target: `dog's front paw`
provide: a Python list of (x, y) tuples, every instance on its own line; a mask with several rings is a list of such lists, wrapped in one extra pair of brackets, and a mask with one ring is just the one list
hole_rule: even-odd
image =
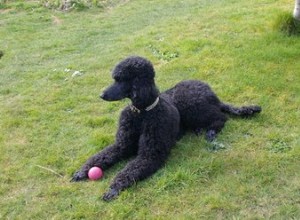
[(111, 189), (103, 195), (102, 199), (107, 202), (112, 200), (118, 197), (118, 196), (120, 192), (120, 191), (115, 189)]
[(76, 182), (86, 180), (88, 177), (86, 173), (80, 170), (80, 171), (75, 172), (73, 175), (73, 176), (70, 181), (72, 182)]

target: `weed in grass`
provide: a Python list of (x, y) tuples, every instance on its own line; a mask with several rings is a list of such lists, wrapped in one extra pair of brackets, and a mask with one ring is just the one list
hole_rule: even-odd
[(152, 45), (149, 45), (148, 47), (154, 56), (158, 58), (159, 59), (167, 61), (169, 61), (173, 59), (178, 57), (180, 55), (176, 52), (172, 52), (166, 51), (163, 52), (156, 48)]
[(81, 11), (89, 9), (95, 7), (99, 9), (99, 8), (110, 7), (114, 6), (123, 2), (122, 0), (39, 0), (38, 2), (45, 7), (51, 9), (58, 9), (64, 11), (68, 11), (72, 10)]
[(291, 146), (289, 146), (289, 144), (282, 140), (278, 139), (274, 139), (273, 141), (272, 139), (270, 146), (268, 148), (269, 151), (276, 153), (285, 153), (291, 150)]
[(228, 147), (224, 146), (226, 145), (216, 140), (215, 140), (213, 141), (209, 144), (208, 150), (212, 152), (216, 152), (222, 150), (228, 149)]

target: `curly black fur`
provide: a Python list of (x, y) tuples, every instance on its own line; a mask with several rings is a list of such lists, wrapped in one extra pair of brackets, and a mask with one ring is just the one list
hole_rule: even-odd
[(257, 106), (245, 106), (238, 108), (221, 102), (216, 95), (207, 84), (200, 81), (192, 80), (187, 80), (179, 83), (174, 87), (168, 90), (161, 94), (162, 97), (164, 97), (174, 104), (178, 110), (180, 114), (181, 120), (180, 126), (181, 130), (180, 130), (183, 135), (187, 130), (191, 130), (198, 134), (205, 130), (207, 140), (212, 141), (221, 130), (224, 126), (227, 119), (226, 113), (238, 116), (250, 116), (261, 111), (261, 107)]
[[(227, 119), (225, 112), (241, 116), (249, 116), (261, 111), (260, 106), (252, 106), (237, 108), (227, 104), (222, 103), (213, 92), (208, 85), (202, 82), (193, 80), (180, 82), (174, 87), (161, 94), (160, 94), (154, 83), (155, 72), (151, 62), (141, 57), (128, 57), (117, 65), (113, 71), (112, 75), (115, 81), (111, 86), (104, 91), (100, 98), (109, 101), (114, 101), (126, 98), (131, 99), (132, 105), (125, 108), (121, 114), (115, 143), (109, 146), (89, 159), (73, 176), (72, 181), (78, 181), (87, 179), (87, 174), (89, 169), (94, 166), (98, 166), (105, 170), (121, 160), (128, 158), (132, 156), (136, 156), (115, 178), (112, 183), (108, 192), (104, 194), (103, 199), (108, 201), (118, 196), (121, 191), (138, 181), (147, 178), (163, 166), (169, 154), (177, 139), (187, 130), (192, 130), (199, 134), (202, 130), (206, 130), (206, 136), (209, 141), (213, 140), (223, 127)], [(159, 103), (150, 110), (145, 110), (157, 100), (159, 96)]]

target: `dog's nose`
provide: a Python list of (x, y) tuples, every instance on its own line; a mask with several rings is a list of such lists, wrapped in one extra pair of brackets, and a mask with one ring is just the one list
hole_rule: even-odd
[(106, 96), (105, 93), (101, 93), (103, 94), (100, 94), (100, 98), (105, 100)]

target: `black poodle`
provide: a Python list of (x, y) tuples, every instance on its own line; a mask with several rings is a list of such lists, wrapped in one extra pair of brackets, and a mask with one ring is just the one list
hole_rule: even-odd
[(115, 81), (112, 85), (103, 92), (101, 98), (108, 101), (114, 101), (126, 98), (131, 99), (132, 104), (124, 109), (121, 114), (115, 143), (109, 146), (89, 159), (73, 176), (72, 181), (80, 181), (88, 178), (87, 174), (90, 168), (94, 166), (100, 167), (104, 171), (119, 161), (130, 157), (135, 156), (120, 173), (116, 176), (111, 185), (109, 191), (104, 194), (103, 199), (108, 201), (118, 196), (121, 191), (140, 180), (147, 178), (163, 166), (170, 152), (176, 141), (188, 130), (192, 130), (198, 134), (203, 130), (206, 130), (206, 137), (210, 142), (215, 138), (217, 133), (222, 129), (227, 118), (223, 112), (241, 116), (249, 116), (261, 111), (260, 106), (251, 106), (238, 108), (222, 103), (212, 91), (208, 85), (199, 81), (184, 81), (179, 83), (174, 87), (161, 94), (156, 87), (154, 80), (155, 74), (152, 64), (144, 58), (133, 56), (127, 58), (119, 63), (113, 71), (112, 75)]

